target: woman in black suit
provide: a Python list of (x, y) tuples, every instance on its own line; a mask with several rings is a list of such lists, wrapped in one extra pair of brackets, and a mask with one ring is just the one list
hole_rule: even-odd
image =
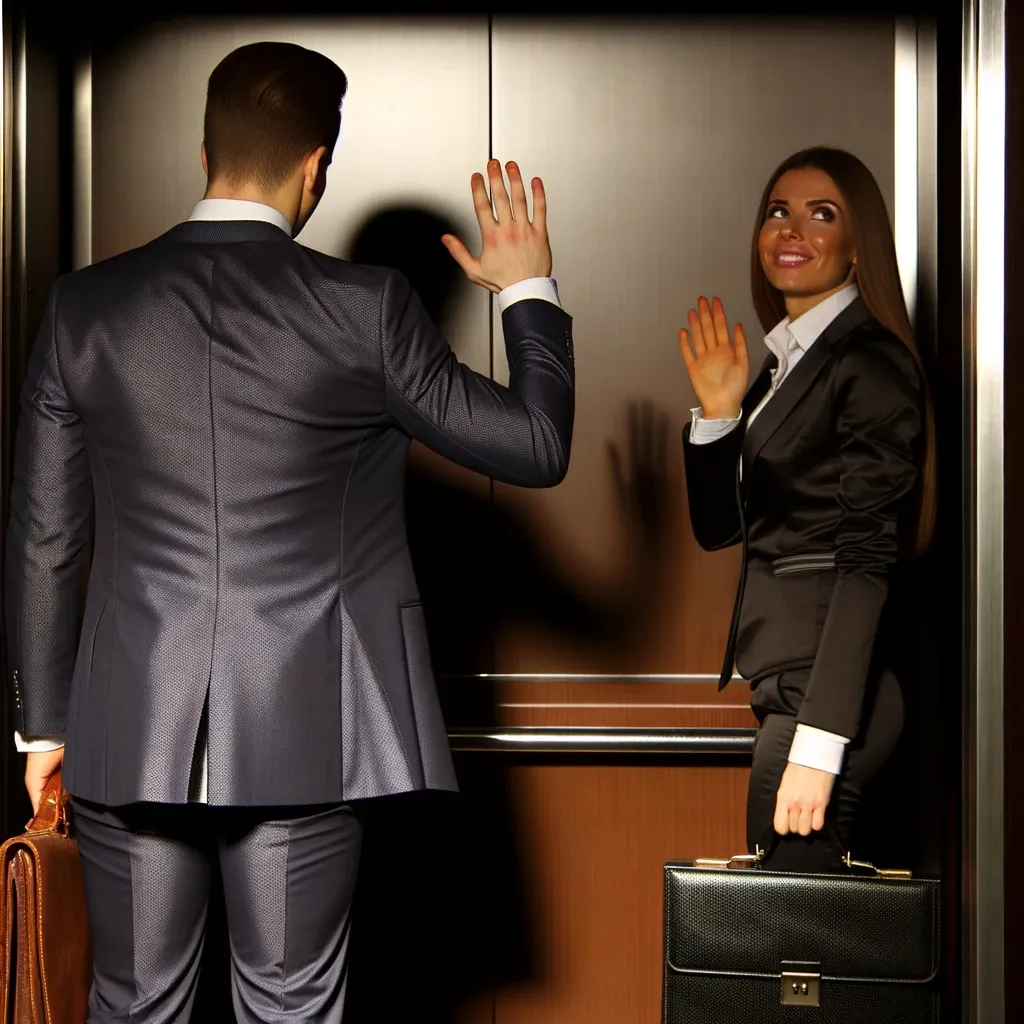
[(749, 361), (741, 324), (730, 335), (722, 303), (701, 298), (679, 338), (683, 359), (699, 404), (683, 437), (691, 523), (698, 541), (707, 551), (743, 543), (743, 564), (720, 687), (737, 671), (753, 688), (752, 707), (760, 723), (748, 795), (748, 844), (768, 850), (765, 865), (781, 870), (827, 871), (838, 866), (838, 854), (848, 851), (863, 787), (893, 750), (902, 728), (903, 704), (899, 686), (888, 664), (883, 617), (890, 571), (901, 557), (925, 550), (934, 520), (934, 450), (930, 403), (902, 292), (891, 229), (878, 185), (861, 161), (842, 151), (817, 147), (791, 156), (773, 174), (761, 199), (752, 245), (752, 291), (770, 354), (748, 391)]

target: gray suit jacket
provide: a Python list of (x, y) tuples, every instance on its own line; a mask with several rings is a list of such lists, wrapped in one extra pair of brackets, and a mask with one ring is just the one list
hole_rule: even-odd
[[(304, 248), (265, 222), (194, 222), (182, 224), (147, 245), (59, 279), (52, 290), (26, 382), (17, 439), (6, 569), (7, 643), (18, 730), (27, 737), (67, 732), (64, 785), (79, 798), (115, 805), (135, 801), (184, 803), (204, 705), (209, 729), (209, 803), (225, 805), (283, 805), (341, 801), (425, 788), (456, 788), (428, 654), (423, 616), (406, 543), (402, 488), (410, 437), (473, 470), (512, 484), (541, 487), (558, 484), (568, 468), (574, 407), (571, 319), (553, 303), (523, 299), (503, 312), (503, 326), (511, 375), (508, 389), (461, 366), (399, 272), (350, 264)], [(95, 539), (84, 615), (79, 613), (80, 575), (95, 507)]]

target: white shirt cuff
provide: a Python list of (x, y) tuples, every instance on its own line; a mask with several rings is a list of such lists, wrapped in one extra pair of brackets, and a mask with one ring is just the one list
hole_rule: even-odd
[(694, 444), (703, 444), (710, 443), (719, 439), (732, 431), (740, 421), (742, 414), (734, 419), (703, 419), (702, 411), (699, 407), (691, 410), (692, 423), (689, 441)]
[(65, 745), (65, 738), (63, 733), (52, 736), (27, 739), (22, 737), (20, 733), (15, 732), (15, 746), (19, 753), (47, 752), (59, 749)]
[(539, 299), (550, 302), (561, 308), (556, 281), (551, 278), (544, 277), (524, 279), (498, 292), (498, 300), (499, 312), (503, 312), (513, 303), (527, 299)]
[(797, 724), (788, 759), (789, 762), (837, 775), (840, 773), (846, 746), (850, 739), (803, 724)]

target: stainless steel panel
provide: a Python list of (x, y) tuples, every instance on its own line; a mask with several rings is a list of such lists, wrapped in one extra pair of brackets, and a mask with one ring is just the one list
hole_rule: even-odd
[[(807, 145), (828, 144), (852, 150), (873, 170), (891, 207), (894, 195), (894, 23), (758, 21), (534, 21), (496, 17), (493, 26), (493, 153), (502, 160), (515, 157), (529, 175), (541, 175), (547, 187), (555, 273), (566, 308), (574, 317), (578, 391), (576, 435), (568, 479), (553, 492), (528, 493), (499, 488), (500, 501), (534, 524), (552, 561), (586, 594), (615, 593), (636, 557), (628, 530), (609, 484), (608, 443), (627, 451), (626, 403), (644, 397), (668, 414), (667, 442), (672, 506), (659, 546), (662, 555), (640, 636), (622, 653), (629, 672), (709, 672), (719, 668), (737, 565), (735, 552), (706, 555), (695, 547), (683, 502), (679, 434), (694, 402), (678, 350), (676, 333), (699, 295), (720, 295), (731, 318), (744, 322), (755, 367), (765, 352), (750, 300), (748, 247), (762, 185), (782, 158)], [(497, 671), (602, 671), (610, 653), (599, 645), (570, 644), (519, 630), (500, 646)]]
[(924, 20), (917, 23), (917, 201), (918, 205), (917, 258), (917, 291), (913, 322), (919, 348), (935, 350), (938, 332), (938, 172), (938, 50), (937, 27), (933, 20)]
[(449, 739), (453, 750), (464, 752), (487, 752), (537, 754), (627, 754), (670, 755), (693, 754), (727, 756), (746, 755), (752, 752), (756, 729), (718, 728), (714, 729), (598, 728), (507, 727), (502, 729), (481, 729), (459, 728), (449, 730)]
[(937, 49), (936, 26), (931, 20), (898, 19), (895, 28), (894, 126), (894, 192), (893, 215), (897, 256), (905, 295), (918, 346), (924, 351), (934, 350), (937, 339), (937, 179)]
[[(13, 88), (13, 131), (11, 161), (12, 220), (15, 224), (12, 255), (14, 267), (21, 276), (16, 286), (21, 294), (25, 288), (25, 276), (27, 268), (27, 231), (26, 227), (27, 205), (27, 173), (28, 113), (27, 86), (28, 68), (26, 29), (22, 21), (15, 36), (12, 63), (14, 79)], [(18, 294), (17, 299), (24, 304), (24, 295)]]
[(963, 852), (965, 1019), (975, 1024), (993, 1024), (1005, 1020), (1004, 879), (1004, 656), (1003, 533), (1004, 487), (1004, 280), (1006, 79), (1005, 74), (1005, 0), (970, 0), (965, 6), (963, 43), (962, 238), (963, 307), (968, 469), (966, 500), (968, 590), (966, 608), (969, 661), (965, 696)]
[[(218, 61), (234, 47), (263, 39), (289, 41), (321, 51), (342, 66), (349, 78), (341, 131), (325, 197), (299, 241), (326, 253), (347, 257), (360, 226), (380, 209), (400, 204), (425, 208), (452, 222), (471, 248), (479, 243), (469, 189), (470, 174), (483, 169), (488, 155), (488, 34), (486, 18), (479, 18), (398, 20), (342, 18), (238, 19), (222, 22), (196, 20), (158, 27), (115, 49), (97, 45), (92, 58), (91, 91), (92, 198), (90, 240), (76, 239), (76, 250), (97, 260), (142, 244), (185, 218), (206, 187), (199, 157), (207, 77)], [(444, 326), (460, 357), (477, 370), (490, 371), (490, 295), (460, 281)], [(81, 74), (77, 107), (84, 109), (88, 76)], [(86, 167), (79, 140), (79, 166)], [(449, 259), (438, 241), (439, 258)]]
[(73, 89), (73, 157), (72, 166), (73, 210), (74, 216), (72, 246), (73, 269), (78, 269), (92, 263), (93, 227), (93, 192), (92, 171), (93, 167), (92, 72), (92, 53), (84, 49), (78, 56), (74, 72)]
[(918, 26), (914, 19), (898, 19), (895, 25), (894, 50), (894, 183), (893, 224), (899, 271), (909, 314), (913, 323), (916, 309), (918, 288), (918, 245), (919, 223), (918, 192), (919, 99)]

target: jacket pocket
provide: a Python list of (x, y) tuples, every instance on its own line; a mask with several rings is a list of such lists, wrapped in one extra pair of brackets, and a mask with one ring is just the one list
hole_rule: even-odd
[(78, 650), (72, 681), (68, 712), (68, 732), (84, 718), (88, 716), (89, 710), (96, 703), (92, 700), (93, 692), (93, 674), (97, 644), (109, 605), (109, 598), (101, 603), (93, 621), (85, 623)]
[(424, 611), (420, 600), (400, 604), (400, 612), (411, 701), (420, 759), (419, 766), (422, 772), (422, 784), (429, 789), (458, 790), (453, 766), (446, 728), (432, 669)]
[(90, 678), (92, 674), (97, 638), (109, 603), (106, 599), (101, 606), (93, 629), (90, 644), (88, 662), (88, 674)]
[(797, 575), (805, 573), (834, 571), (836, 567), (835, 555), (831, 552), (814, 553), (785, 556), (772, 561), (772, 571), (774, 576), (779, 577)]
[(409, 685), (413, 693), (424, 684), (433, 685), (424, 611), (421, 600), (400, 602), (399, 610)]

